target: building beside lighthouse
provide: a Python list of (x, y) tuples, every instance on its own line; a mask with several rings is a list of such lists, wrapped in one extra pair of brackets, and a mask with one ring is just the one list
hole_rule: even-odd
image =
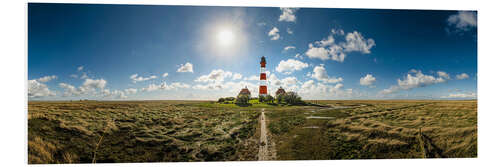
[(260, 77), (259, 92), (259, 96), (264, 96), (268, 94), (267, 91), (267, 84), (266, 67), (266, 60), (264, 56), (261, 57), (260, 66)]
[(247, 87), (245, 86), (246, 87), (242, 89), (238, 95), (238, 96), (245, 95), (251, 97), (251, 93)]
[(278, 90), (276, 91), (275, 95), (276, 97), (280, 95), (285, 95), (286, 93), (286, 91), (280, 86)]

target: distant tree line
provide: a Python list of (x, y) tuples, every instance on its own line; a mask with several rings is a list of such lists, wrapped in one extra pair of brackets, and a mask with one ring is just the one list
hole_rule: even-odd
[(233, 97), (227, 97), (225, 98), (220, 98), (218, 99), (218, 103), (232, 102), (237, 98)]

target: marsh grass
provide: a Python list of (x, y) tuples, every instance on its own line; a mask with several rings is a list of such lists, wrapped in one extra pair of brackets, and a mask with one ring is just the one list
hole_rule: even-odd
[[(313, 111), (306, 109), (290, 112), (278, 112), (270, 113), (271, 122), (278, 122), (270, 125), (273, 140), (278, 140), (278, 159), (361, 159), (384, 158), (452, 158), (477, 157), (477, 101), (432, 101), (428, 100), (414, 101), (407, 100), (375, 101), (368, 100), (364, 101), (314, 101), (322, 105), (345, 106), (351, 106), (340, 109), (317, 110)], [(292, 126), (279, 122), (297, 122), (296, 117), (323, 116), (331, 119), (308, 119)], [(286, 129), (286, 131), (275, 131), (271, 129)], [(313, 129), (302, 127), (318, 127)]]
[(256, 155), (252, 154), (257, 148), (258, 136), (254, 136), (257, 125), (257, 119), (260, 113), (252, 110), (233, 108), (228, 108), (223, 111), (219, 108), (200, 107), (199, 103), (207, 103), (205, 102), (173, 101), (106, 102), (89, 101), (85, 102), (28, 102), (28, 160), (30, 164), (51, 163), (88, 163), (119, 162), (155, 162), (178, 161), (211, 161), (234, 160), (257, 160)]
[(259, 136), (258, 119), (263, 108), (265, 108), (270, 139), (276, 151), (276, 159), (281, 160), (288, 160), (400, 158), (454, 158), (477, 157), (477, 101), (387, 100), (376, 101), (372, 100), (341, 100), (337, 101), (313, 101), (317, 105), (301, 106), (282, 106), (255, 103), (246, 107), (240, 107), (236, 105), (203, 101), (110, 101), (54, 102), (28, 102), (28, 160), (29, 164), (55, 163), (169, 162), (258, 160)]

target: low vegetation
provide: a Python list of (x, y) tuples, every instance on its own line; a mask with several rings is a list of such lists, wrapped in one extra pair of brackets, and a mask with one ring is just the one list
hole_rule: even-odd
[[(277, 160), (322, 159), (412, 158), (450, 158), (477, 157), (477, 101), (406, 101), (402, 100), (382, 101), (302, 101), (297, 95), (294, 101), (304, 105), (293, 105), (293, 94), (288, 99), (284, 96), (275, 98), (273, 103), (261, 103), (258, 98), (248, 98), (246, 106), (237, 105), (238, 98), (222, 98), (215, 102), (189, 101), (118, 101), (114, 102), (90, 101), (66, 102), (28, 102), (28, 160), (29, 164), (52, 163), (95, 163), (118, 162), (220, 161), (257, 160), (259, 145), (259, 126), (258, 122), (261, 111), (265, 108), (270, 141), (275, 149)], [(282, 103), (277, 102), (281, 97)]]
[(272, 112), (267, 114), (270, 118), (269, 130), (273, 133), (272, 140), (277, 142), (278, 159), (341, 159), (396, 158), (446, 158), (477, 157), (477, 101), (319, 101), (324, 105), (340, 106), (331, 108), (296, 111), (292, 112)]
[(276, 98), (270, 95), (259, 95), (258, 97), (254, 98), (253, 98), (248, 95), (239, 95), (235, 98), (233, 97), (219, 98), (217, 102), (217, 103), (224, 104), (235, 104), (241, 107), (247, 107), (257, 103), (262, 104), (275, 105), (279, 105), (284, 106), (282, 105), (291, 106), (301, 106), (312, 105), (311, 103), (307, 103), (303, 101), (299, 95), (295, 92), (286, 92), (288, 93), (276, 95)]
[(28, 113), (28, 158), (30, 164), (47, 163), (138, 162), (195, 161), (250, 160), (257, 160), (255, 153), (258, 149), (258, 138), (255, 134), (259, 112), (229, 108), (198, 107), (193, 105), (206, 102), (152, 101), (143, 102), (29, 102)]
[(250, 96), (248, 95), (241, 95), (237, 96), (237, 97), (235, 101), (235, 104), (242, 106), (245, 106), (251, 104), (249, 103), (250, 99)]

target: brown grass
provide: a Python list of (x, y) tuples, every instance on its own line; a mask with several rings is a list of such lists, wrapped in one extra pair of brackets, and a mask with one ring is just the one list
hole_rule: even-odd
[[(321, 149), (328, 148), (332, 151), (309, 158), (314, 159), (341, 159), (374, 158), (420, 158), (425, 157), (429, 158), (450, 157), (458, 158), (465, 157), (477, 157), (477, 101), (443, 101), (421, 100), (414, 101), (408, 100), (382, 100), (340, 101), (318, 101), (324, 105), (343, 106), (349, 106), (349, 108), (311, 111), (306, 109), (299, 115), (308, 116), (317, 116), (330, 117), (334, 119), (308, 119), (305, 123), (285, 134), (274, 134), (274, 138), (281, 140), (278, 152), (279, 159), (298, 159), (305, 155), (313, 154), (305, 148), (311, 148)], [(316, 132), (307, 132), (301, 127), (314, 126), (320, 127)], [(303, 140), (314, 140), (311, 144)], [(303, 145), (298, 151), (297, 144)], [(420, 128), (423, 137), (420, 139)], [(361, 149), (361, 151), (352, 151), (356, 149)], [(283, 116), (275, 116), (283, 119)], [(302, 137), (292, 137), (297, 135)], [(312, 136), (319, 135), (324, 137)]]
[(41, 163), (65, 163), (140, 162), (191, 161), (244, 160), (253, 160), (257, 157), (253, 153), (257, 148), (257, 138), (254, 134), (257, 124), (258, 112), (250, 110), (234, 108), (221, 108), (201, 107), (197, 104), (206, 102), (158, 101), (112, 102), (84, 101), (86, 102), (28, 102), (28, 136), (30, 140), (28, 157), (30, 164)]

